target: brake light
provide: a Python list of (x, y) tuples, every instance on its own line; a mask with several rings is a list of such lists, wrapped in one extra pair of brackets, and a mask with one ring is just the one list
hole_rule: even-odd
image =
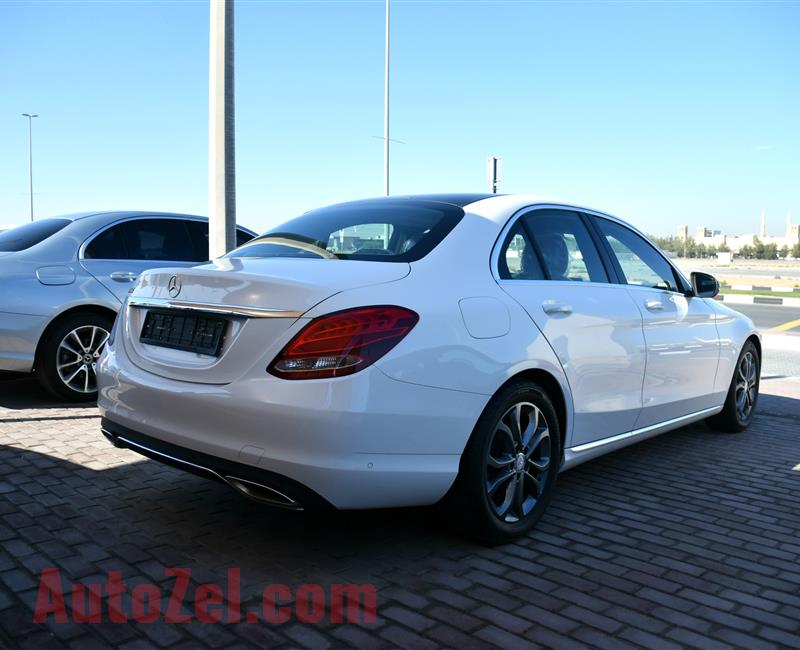
[(314, 319), (293, 338), (267, 368), (270, 373), (285, 379), (304, 379), (337, 377), (352, 374), (367, 367), (382, 357), (403, 339), (419, 320), (419, 316), (411, 310), (394, 306), (371, 306), (340, 311)]

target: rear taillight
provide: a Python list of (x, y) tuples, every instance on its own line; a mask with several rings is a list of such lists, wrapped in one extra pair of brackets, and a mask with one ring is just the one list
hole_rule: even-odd
[(420, 319), (412, 310), (394, 306), (373, 306), (344, 310), (314, 319), (291, 340), (266, 370), (272, 374), (285, 379), (304, 379), (337, 377), (354, 373), (367, 367), (383, 356), (405, 337)]

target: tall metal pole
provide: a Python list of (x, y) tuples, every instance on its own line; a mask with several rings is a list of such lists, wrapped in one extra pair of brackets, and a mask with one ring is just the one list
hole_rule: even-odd
[(388, 197), (390, 193), (389, 176), (390, 133), (389, 118), (389, 77), (390, 69), (389, 65), (390, 47), (390, 21), (389, 0), (386, 0), (385, 19), (385, 73), (384, 96), (384, 194)]
[(30, 218), (32, 222), (34, 219), (33, 196), (33, 175), (32, 152), (32, 119), (39, 116), (36, 114), (23, 113), (22, 115), (28, 118), (29, 124), (29, 178), (30, 200)]
[(221, 256), (235, 247), (235, 148), (234, 87), (234, 0), (210, 0), (209, 112), (209, 259)]

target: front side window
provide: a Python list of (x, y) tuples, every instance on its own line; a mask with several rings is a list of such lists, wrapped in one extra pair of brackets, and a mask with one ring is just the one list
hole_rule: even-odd
[[(194, 261), (207, 261), (209, 258), (209, 223), (206, 221), (185, 220), (185, 224), (189, 232), (194, 250)], [(255, 236), (240, 228), (236, 228), (236, 247), (241, 246), (251, 240)]]
[(228, 254), (227, 257), (283, 257), (400, 262), (412, 262), (420, 259), (432, 250), (451, 231), (464, 215), (463, 210), (455, 205), (428, 200), (392, 199), (375, 201), (365, 201), (336, 205), (308, 212), (275, 228)]
[(589, 233), (580, 216), (576, 213), (564, 210), (542, 209), (526, 213), (521, 219), (530, 236), (532, 245), (548, 280), (555, 281), (608, 282), (607, 274)]
[(625, 282), (630, 285), (674, 291), (679, 291), (675, 275), (671, 266), (657, 250), (644, 239), (629, 229), (615, 222), (598, 217), (595, 222), (606, 239), (618, 263), (624, 277)]
[(18, 226), (0, 233), (0, 252), (18, 252), (29, 248), (45, 240), (71, 223), (70, 219), (56, 218), (48, 218)]

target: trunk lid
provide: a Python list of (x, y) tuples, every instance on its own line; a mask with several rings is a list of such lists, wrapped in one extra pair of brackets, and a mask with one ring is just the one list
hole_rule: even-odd
[[(170, 379), (213, 384), (228, 383), (243, 375), (256, 363), (276, 354), (291, 328), (304, 313), (323, 300), (341, 291), (399, 280), (408, 275), (410, 268), (407, 263), (394, 263), (342, 260), (283, 258), (223, 258), (197, 267), (157, 269), (145, 272), (129, 298), (124, 314), (126, 334), (122, 339), (131, 362), (145, 370)], [(180, 329), (190, 319), (223, 319), (223, 333), (218, 356), (146, 343), (141, 340), (149, 312), (167, 315)], [(172, 337), (171, 344), (177, 343), (177, 337)], [(194, 320), (191, 327), (201, 326)]]

